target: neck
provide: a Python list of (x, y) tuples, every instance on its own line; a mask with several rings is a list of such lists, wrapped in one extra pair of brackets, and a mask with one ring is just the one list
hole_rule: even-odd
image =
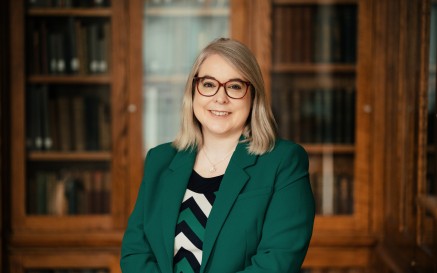
[(203, 145), (202, 149), (206, 149), (208, 156), (213, 157), (210, 159), (222, 158), (228, 154), (235, 149), (238, 143), (240, 137), (240, 133), (238, 136), (219, 138), (221, 137), (209, 136), (204, 136), (203, 141)]

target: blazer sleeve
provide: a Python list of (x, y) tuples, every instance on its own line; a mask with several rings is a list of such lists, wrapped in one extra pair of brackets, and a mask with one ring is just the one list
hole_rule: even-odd
[(145, 235), (143, 227), (144, 227), (144, 210), (145, 200), (144, 200), (146, 188), (147, 176), (146, 176), (148, 169), (147, 167), (151, 151), (147, 154), (144, 170), (144, 174), (134, 209), (129, 218), (127, 227), (122, 241), (121, 252), (121, 258), (120, 265), (123, 273), (162, 273), (158, 267), (156, 258)]
[(315, 205), (308, 174), (308, 156), (304, 149), (298, 145), (294, 145), (285, 151), (278, 169), (274, 191), (271, 201), (267, 210), (263, 227), (261, 240), (257, 248), (257, 251), (251, 259), (251, 265), (245, 268), (241, 273), (286, 273), (299, 272), (305, 257), (309, 244), (312, 233), (315, 214)]

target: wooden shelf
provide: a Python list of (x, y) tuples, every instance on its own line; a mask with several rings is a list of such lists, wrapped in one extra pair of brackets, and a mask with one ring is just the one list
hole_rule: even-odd
[(437, 196), (423, 195), (419, 195), (417, 199), (419, 206), (425, 209), (426, 211), (431, 213), (436, 221), (437, 219)]
[(28, 83), (49, 84), (110, 84), (112, 81), (109, 75), (88, 75), (84, 76), (74, 75), (33, 75), (28, 77)]
[(308, 144), (302, 143), (302, 144), (306, 151), (310, 154), (334, 153), (337, 154), (354, 154), (355, 152), (355, 146), (352, 144)]
[(145, 8), (144, 15), (149, 16), (179, 16), (183, 17), (198, 16), (229, 16), (230, 14), (229, 8), (225, 7), (216, 8), (212, 7), (205, 8), (203, 7), (152, 7), (150, 8)]
[(29, 152), (28, 156), (28, 160), (37, 161), (107, 161), (111, 160), (111, 152)]
[(333, 73), (356, 73), (356, 66), (353, 64), (323, 64), (311, 63), (309, 64), (274, 64), (271, 72), (278, 73), (320, 73), (324, 74)]
[(45, 16), (43, 17), (52, 16), (56, 17), (67, 16), (91, 17), (110, 17), (112, 13), (110, 8), (97, 8), (93, 9), (87, 8), (30, 8), (27, 13), (31, 16)]
[(357, 4), (358, 0), (273, 0), (273, 4), (278, 5), (300, 5), (304, 4), (309, 5), (331, 4)]

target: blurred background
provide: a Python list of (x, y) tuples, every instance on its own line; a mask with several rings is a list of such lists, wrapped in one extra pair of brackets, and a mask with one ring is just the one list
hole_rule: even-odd
[(304, 146), (310, 157), (310, 176), (317, 212), (313, 237), (302, 273), (437, 272), (436, 119), (437, 0), (35, 0), (13, 0), (0, 2), (0, 212), (1, 272), (22, 273), (118, 273), (121, 239), (141, 181), (144, 158), (149, 148), (173, 140), (179, 125), (181, 101), (188, 74), (196, 56), (204, 46), (218, 37), (233, 37), (249, 46), (259, 61), (274, 114), (278, 124), (280, 137), (292, 140)]

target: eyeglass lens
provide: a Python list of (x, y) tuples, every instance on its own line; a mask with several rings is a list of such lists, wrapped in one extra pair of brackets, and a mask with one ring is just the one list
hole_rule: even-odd
[(210, 78), (198, 78), (197, 83), (197, 88), (201, 95), (208, 96), (214, 96), (222, 85), (224, 86), (226, 93), (229, 97), (238, 99), (244, 97), (248, 88), (248, 84), (244, 82), (239, 80), (235, 80), (229, 81), (223, 84), (214, 79)]

